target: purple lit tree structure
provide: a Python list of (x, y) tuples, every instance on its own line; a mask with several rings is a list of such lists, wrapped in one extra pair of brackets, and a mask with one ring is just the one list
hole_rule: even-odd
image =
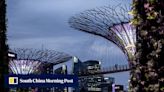
[(10, 69), (13, 74), (32, 74), (39, 73), (39, 68), (41, 68), (41, 64), (43, 64), (39, 61), (31, 60), (12, 60), (11, 62), (10, 60), (9, 67)]
[[(136, 28), (132, 25), (130, 24), (130, 20), (133, 18), (127, 13), (131, 10), (128, 7), (119, 5), (120, 6), (112, 7), (111, 6), (98, 8), (85, 11), (70, 18), (69, 23), (71, 27), (80, 31), (86, 32), (95, 35), (97, 35), (106, 39), (112, 42), (121, 49), (126, 56), (130, 67), (135, 67), (135, 61), (134, 63), (135, 58), (136, 48), (135, 43), (136, 45)], [(131, 75), (135, 75), (134, 74), (134, 69), (131, 70)], [(131, 77), (132, 80), (132, 76)]]
[(18, 48), (20, 49), (15, 49), (11, 51), (17, 54), (17, 59), (14, 59), (10, 60), (9, 65), (10, 71), (15, 74), (24, 74), (39, 73), (43, 70), (41, 70), (43, 65), (44, 67), (44, 64), (52, 64), (54, 65), (68, 61), (70, 58), (71, 60), (71, 56), (65, 53), (61, 52), (59, 52), (51, 50), (45, 50), (29, 49), (22, 49)]
[(128, 59), (128, 61), (133, 61), (133, 58), (136, 50), (135, 46), (136, 38), (136, 31), (135, 29), (129, 22), (131, 18), (131, 16), (129, 16), (128, 11), (130, 10), (128, 7), (124, 6), (119, 6), (113, 7), (107, 6), (109, 7), (104, 7), (88, 10), (74, 16), (70, 18), (69, 23), (72, 28), (89, 33), (100, 36), (114, 43), (115, 44), (124, 52)]
[[(85, 11), (70, 18), (69, 23), (71, 27), (80, 31), (86, 32), (92, 34), (97, 35), (106, 39), (112, 42), (121, 49), (126, 56), (130, 67), (134, 69), (131, 70), (131, 75), (135, 74), (134, 70), (135, 64), (134, 59), (135, 61), (136, 45), (135, 47), (136, 41), (136, 29), (133, 25), (132, 26), (130, 20), (133, 18), (127, 13), (131, 10), (128, 7), (119, 5), (120, 6), (110, 7), (112, 6), (98, 8)], [(133, 77), (131, 76), (131, 80)]]

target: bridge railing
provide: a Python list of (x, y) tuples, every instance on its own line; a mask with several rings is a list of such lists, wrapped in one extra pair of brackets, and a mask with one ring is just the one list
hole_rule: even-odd
[(101, 68), (101, 70), (93, 72), (84, 71), (79, 74), (79, 76), (87, 76), (92, 75), (105, 74), (115, 73), (120, 72), (129, 71), (130, 69), (129, 65), (113, 65), (115, 66), (105, 67)]
[[(92, 72), (90, 70), (90, 72), (86, 70), (80, 71), (78, 74), (78, 76), (87, 76), (94, 75), (107, 74), (115, 73), (129, 71), (130, 69), (129, 65), (113, 65), (115, 66), (103, 67), (99, 70)], [(68, 72), (68, 74), (73, 74), (73, 71), (69, 71), (71, 72)]]

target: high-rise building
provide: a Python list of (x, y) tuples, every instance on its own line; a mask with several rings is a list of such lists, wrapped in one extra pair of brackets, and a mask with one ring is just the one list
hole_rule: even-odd
[(73, 57), (73, 74), (77, 75), (81, 74), (85, 72), (86, 68), (83, 62), (78, 59), (77, 57)]
[(123, 85), (115, 85), (115, 92), (124, 92), (124, 88)]
[[(82, 64), (84, 63), (80, 61), (77, 57), (73, 57), (73, 73), (74, 75), (78, 75), (84, 73), (84, 72), (86, 69), (84, 64)], [(86, 92), (85, 86), (85, 82), (86, 82), (85, 78), (79, 77), (78, 83), (79, 82), (78, 88), (76, 88), (72, 91), (75, 92), (80, 92), (80, 90), (83, 90), (83, 92)]]
[[(101, 90), (101, 84), (103, 76), (101, 75), (92, 75), (94, 76), (84, 77), (79, 77), (79, 88), (74, 90), (76, 91), (74, 92), (101, 92), (102, 88)], [(98, 72), (101, 70), (101, 65), (100, 61), (92, 60), (88, 60), (84, 62), (82, 62), (76, 57), (73, 58), (74, 62), (73, 73), (77, 75), (79, 75), (85, 73), (90, 74)]]
[[(86, 85), (85, 83), (87, 91), (90, 92), (102, 92), (101, 85), (102, 80), (103, 76), (104, 75), (92, 75), (94, 76), (90, 76), (85, 78), (86, 82), (85, 81)], [(87, 74), (91, 74), (101, 71), (101, 65), (100, 61), (92, 60), (87, 60), (89, 61), (85, 61), (84, 64), (87, 70), (86, 72)]]
[(102, 80), (101, 86), (102, 90), (102, 92), (112, 92), (112, 85), (113, 85), (115, 81), (113, 77), (104, 77)]

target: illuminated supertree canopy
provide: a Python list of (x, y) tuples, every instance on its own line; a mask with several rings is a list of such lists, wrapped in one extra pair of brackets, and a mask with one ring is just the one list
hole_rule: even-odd
[(45, 50), (29, 49), (23, 49), (19, 48), (17, 49), (10, 50), (13, 52), (17, 54), (17, 59), (11, 59), (9, 63), (9, 67), (12, 73), (17, 74), (25, 74), (38, 73), (44, 64), (50, 64), (50, 63), (54, 65), (65, 62), (71, 59), (73, 57), (65, 53), (61, 52), (59, 52), (51, 50), (46, 50), (45, 48)]
[(28, 60), (11, 60), (9, 64), (10, 69), (13, 74), (30, 74), (34, 73), (32, 74), (38, 73), (39, 69), (40, 67), (41, 69), (41, 62), (40, 61)]
[(130, 21), (131, 17), (128, 13), (128, 11), (131, 9), (127, 7), (119, 5), (119, 6), (112, 7), (110, 6), (97, 8), (95, 9), (87, 10), (70, 18), (69, 21), (70, 26), (75, 29), (92, 34), (100, 36), (114, 43), (115, 44), (124, 52), (128, 59), (129, 61), (134, 55), (136, 50), (135, 46), (136, 38), (136, 32), (135, 27), (131, 25), (129, 21)]

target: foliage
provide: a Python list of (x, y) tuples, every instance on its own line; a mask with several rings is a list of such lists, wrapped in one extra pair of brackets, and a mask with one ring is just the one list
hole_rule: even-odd
[(0, 3), (0, 83), (1, 81), (0, 85), (1, 83), (0, 90), (2, 92), (7, 92), (7, 91), (4, 86), (3, 83), (4, 85), (4, 74), (8, 74), (8, 59), (7, 55), (8, 51), (8, 46), (6, 44), (6, 7), (5, 0), (1, 0)]
[(163, 77), (164, 70), (164, 66), (162, 62), (164, 59), (162, 56), (163, 54), (164, 56), (164, 48), (163, 50), (164, 44), (164, 1), (162, 0), (133, 0), (132, 9), (133, 10), (129, 13), (133, 15), (133, 17), (134, 17), (131, 23), (136, 26), (136, 30), (137, 40), (136, 49), (137, 51), (135, 61), (133, 62), (133, 66), (134, 66), (131, 72), (131, 79), (129, 92), (163, 92), (164, 90), (163, 91), (164, 84), (163, 86), (164, 76)]

